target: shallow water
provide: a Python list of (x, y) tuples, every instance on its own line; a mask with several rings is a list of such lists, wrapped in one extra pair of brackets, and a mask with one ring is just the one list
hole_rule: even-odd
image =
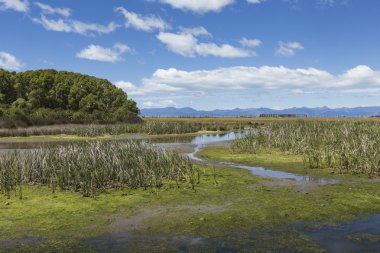
[(313, 230), (304, 230), (302, 232), (310, 237), (320, 246), (328, 252), (336, 253), (353, 252), (380, 252), (380, 215), (374, 215), (368, 218), (356, 220), (350, 223), (341, 224), (337, 226), (324, 226), (319, 229)]
[[(192, 236), (141, 234), (136, 231), (120, 232), (89, 239), (86, 242), (100, 252), (107, 251), (121, 252), (125, 249), (129, 249), (134, 248), (139, 250), (148, 249), (154, 249), (160, 252), (249, 252), (249, 249), (256, 249), (256, 252), (320, 252), (320, 249), (328, 253), (365, 252), (380, 252), (380, 215), (375, 215), (365, 219), (356, 220), (350, 223), (341, 224), (336, 226), (323, 226), (317, 229), (303, 229), (303, 227), (312, 225), (318, 227), (318, 223), (308, 224), (299, 224), (295, 226), (248, 231), (243, 232), (238, 230), (232, 231), (218, 238), (204, 238), (197, 236)], [(306, 235), (310, 238), (309, 240), (299, 235)]]

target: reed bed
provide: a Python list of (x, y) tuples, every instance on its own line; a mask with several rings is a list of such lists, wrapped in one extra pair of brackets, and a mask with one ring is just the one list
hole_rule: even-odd
[(372, 176), (378, 176), (380, 173), (380, 122), (375, 121), (371, 122), (359, 121), (355, 122), (331, 121), (291, 121), (287, 122), (276, 122), (268, 124), (263, 128), (259, 129), (245, 138), (235, 141), (232, 147), (233, 151), (239, 153), (255, 153), (275, 150), (277, 151), (303, 155), (305, 166), (310, 169), (319, 168), (331, 168), (341, 173), (362, 174), (366, 174)]
[(108, 135), (115, 135), (137, 133), (160, 134), (164, 133), (169, 134), (181, 134), (196, 131), (193, 126), (185, 122), (146, 122), (142, 124), (120, 124), (98, 125), (94, 124), (90, 125), (58, 125), (34, 127), (11, 129), (0, 129), (0, 137), (24, 137), (31, 136), (54, 135), (74, 135), (84, 137), (92, 137)]
[(73, 124), (67, 125), (57, 125), (10, 129), (0, 129), (0, 137), (20, 137), (54, 135), (74, 135), (84, 137), (94, 137), (108, 135), (133, 134), (137, 133), (154, 135), (163, 134), (181, 134), (192, 133), (200, 131), (226, 131), (243, 129), (252, 126), (252, 124), (243, 124), (240, 122), (224, 124), (220, 122), (214, 122), (170, 121), (158, 121), (146, 121), (140, 124), (120, 124), (98, 125), (95, 124), (91, 125), (77, 125)]
[(131, 141), (123, 143), (109, 142), (102, 142), (98, 141), (77, 145), (73, 144), (50, 149), (43, 148), (34, 150), (20, 151), (14, 151), (0, 155), (0, 192), (9, 197), (12, 191), (22, 193), (22, 186), (28, 184), (50, 186), (53, 192), (59, 189), (80, 192), (85, 196), (94, 196), (97, 192), (112, 188), (160, 188), (167, 179), (177, 183), (189, 183), (193, 189), (199, 180), (198, 168), (194, 167), (190, 159), (180, 156), (173, 152), (156, 148), (147, 144)]

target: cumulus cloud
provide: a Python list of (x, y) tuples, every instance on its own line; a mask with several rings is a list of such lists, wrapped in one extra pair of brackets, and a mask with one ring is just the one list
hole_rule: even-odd
[(111, 22), (107, 25), (103, 25), (92, 23), (85, 23), (77, 20), (69, 19), (64, 19), (60, 18), (56, 19), (49, 19), (44, 14), (39, 18), (33, 18), (33, 21), (38, 24), (41, 24), (46, 30), (60, 32), (68, 32), (77, 33), (83, 35), (87, 35), (91, 36), (104, 34), (108, 34), (116, 30), (120, 26), (115, 23)]
[(142, 107), (145, 108), (158, 108), (171, 107), (175, 107), (176, 105), (176, 104), (173, 100), (168, 99), (168, 100), (150, 101), (146, 101), (142, 103)]
[(121, 61), (123, 60), (122, 55), (127, 52), (130, 52), (131, 50), (127, 45), (119, 43), (117, 43), (111, 48), (105, 48), (101, 46), (92, 44), (90, 45), (86, 48), (77, 53), (76, 57), (85, 59), (92, 60), (107, 62), (114, 62)]
[(295, 55), (297, 50), (303, 50), (304, 48), (302, 44), (298, 42), (287, 42), (279, 41), (278, 46), (279, 46), (275, 54), (278, 56), (293, 56)]
[(53, 7), (49, 5), (38, 2), (35, 2), (35, 5), (39, 7), (41, 9), (42, 13), (47, 15), (50, 14), (52, 15), (57, 14), (65, 17), (69, 17), (71, 14), (71, 9), (67, 8), (59, 8)]
[(132, 27), (138, 30), (146, 31), (147, 32), (155, 30), (159, 30), (162, 31), (168, 29), (170, 29), (170, 25), (168, 24), (163, 20), (161, 18), (154, 15), (142, 15), (132, 12), (129, 11), (122, 7), (117, 7), (114, 11), (122, 13), (126, 20), (125, 26), (128, 27), (126, 28)]
[(179, 87), (173, 87), (169, 85), (156, 83), (152, 86), (149, 85), (137, 86), (130, 82), (126, 81), (116, 81), (114, 84), (128, 93), (128, 95), (142, 96), (149, 93), (173, 93), (183, 91), (183, 89)]
[(125, 91), (134, 90), (138, 89), (137, 88), (133, 83), (125, 81), (118, 81), (114, 83), (117, 87), (123, 89)]
[[(295, 93), (301, 93), (306, 90), (321, 89), (336, 89), (340, 90), (359, 89), (370, 89), (376, 87), (380, 87), (380, 71), (376, 71), (365, 65), (359, 65), (339, 75), (335, 75), (323, 70), (312, 68), (298, 68), (294, 69), (281, 66), (275, 67), (268, 66), (256, 67), (249, 67), (241, 66), (225, 68), (220, 68), (212, 70), (184, 71), (173, 68), (156, 70), (150, 78), (146, 78), (142, 80), (143, 85), (139, 89), (141, 94), (172, 91), (181, 92), (201, 92), (241, 90), (254, 88), (263, 89), (285, 89)], [(159, 89), (164, 86), (164, 89)]]
[(262, 41), (257, 39), (252, 39), (242, 38), (239, 42), (242, 46), (249, 47), (253, 48), (256, 47), (260, 46), (262, 43)]
[(203, 35), (212, 36), (205, 28), (201, 27), (197, 27), (195, 28), (181, 28), (181, 31), (178, 33), (160, 32), (156, 37), (164, 44), (165, 44), (169, 51), (173, 52), (180, 55), (187, 57), (204, 56), (211, 56), (227, 58), (232, 58), (247, 57), (255, 55), (255, 53), (244, 49), (234, 47), (234, 46), (227, 44), (218, 45), (214, 43), (200, 43), (198, 40), (198, 36)]
[(2, 68), (11, 71), (15, 71), (21, 69), (23, 66), (23, 64), (14, 56), (13, 55), (6, 52), (1, 52), (0, 50), (0, 68)]
[(27, 12), (29, 9), (29, 4), (28, 0), (0, 0), (0, 10), (12, 10), (22, 12)]
[(183, 10), (187, 11), (191, 11), (202, 14), (202, 13), (211, 12), (217, 12), (219, 11), (224, 7), (233, 3), (234, 3), (234, 0), (160, 0), (160, 2), (171, 5), (174, 8)]

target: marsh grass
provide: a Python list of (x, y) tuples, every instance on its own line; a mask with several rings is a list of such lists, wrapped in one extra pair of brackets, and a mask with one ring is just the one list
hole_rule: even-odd
[(95, 124), (91, 125), (80, 125), (76, 124), (66, 125), (57, 125), (10, 129), (0, 128), (0, 137), (22, 137), (33, 136), (56, 135), (73, 135), (83, 137), (93, 137), (109, 135), (132, 134), (138, 134), (136, 133), (153, 135), (164, 134), (181, 134), (192, 133), (204, 130), (209, 131), (223, 131), (240, 130), (252, 126), (252, 124), (244, 124), (240, 122), (225, 123), (219, 122), (187, 121), (171, 121), (165, 120), (161, 121), (157, 120), (152, 120), (137, 124), (117, 124), (99, 125)]
[(268, 124), (245, 138), (235, 141), (232, 147), (233, 151), (239, 153), (255, 153), (273, 150), (303, 155), (305, 166), (311, 169), (331, 168), (341, 173), (362, 174), (366, 174), (372, 176), (378, 176), (380, 173), (380, 122), (369, 122), (317, 121), (290, 121), (288, 122), (276, 122)]
[(85, 196), (93, 196), (98, 192), (111, 188), (160, 188), (166, 180), (174, 181), (178, 186), (182, 183), (188, 183), (193, 189), (199, 181), (198, 169), (194, 166), (189, 158), (180, 156), (173, 152), (156, 148), (143, 143), (130, 141), (125, 143), (103, 142), (98, 141), (77, 145), (73, 144), (50, 149), (45, 148), (23, 151), (14, 151), (0, 155), (0, 192), (9, 197), (14, 190), (16, 194), (22, 194), (22, 185), (28, 184), (37, 185), (48, 185), (53, 192), (59, 189), (80, 192)]

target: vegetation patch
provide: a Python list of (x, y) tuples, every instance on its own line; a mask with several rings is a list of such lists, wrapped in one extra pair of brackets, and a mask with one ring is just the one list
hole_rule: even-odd
[(139, 122), (142, 120), (137, 117), (139, 110), (133, 100), (128, 99), (127, 95), (122, 89), (118, 88), (107, 80), (72, 72), (51, 70), (38, 70), (15, 73), (0, 69), (0, 119), (0, 128), (8, 128), (24, 126), (76, 122), (80, 123), (89, 122), (118, 122), (122, 121), (131, 122)]
[(183, 182), (188, 182), (194, 188), (199, 180), (199, 174), (190, 159), (179, 156), (175, 153), (152, 147), (146, 144), (130, 141), (124, 143), (106, 142), (100, 141), (74, 144), (52, 148), (44, 148), (33, 150), (7, 152), (0, 155), (0, 192), (9, 197), (14, 190), (22, 199), (23, 195), (23, 185), (28, 184), (48, 185), (54, 193), (57, 189), (79, 191), (85, 196), (94, 196), (97, 192), (112, 188), (160, 188), (165, 180), (172, 180), (179, 184)]
[(328, 122), (318, 121), (300, 121), (278, 122), (270, 123), (266, 127), (260, 128), (254, 133), (242, 139), (235, 141), (232, 147), (233, 151), (237, 153), (246, 153), (250, 154), (263, 153), (275, 151), (280, 152), (285, 152), (302, 156), (305, 165), (310, 169), (321, 169), (330, 168), (339, 173), (360, 174), (365, 174), (371, 176), (378, 176), (380, 173), (380, 141), (379, 137), (380, 129), (380, 125), (377, 121), (369, 122), (348, 122), (332, 121)]

